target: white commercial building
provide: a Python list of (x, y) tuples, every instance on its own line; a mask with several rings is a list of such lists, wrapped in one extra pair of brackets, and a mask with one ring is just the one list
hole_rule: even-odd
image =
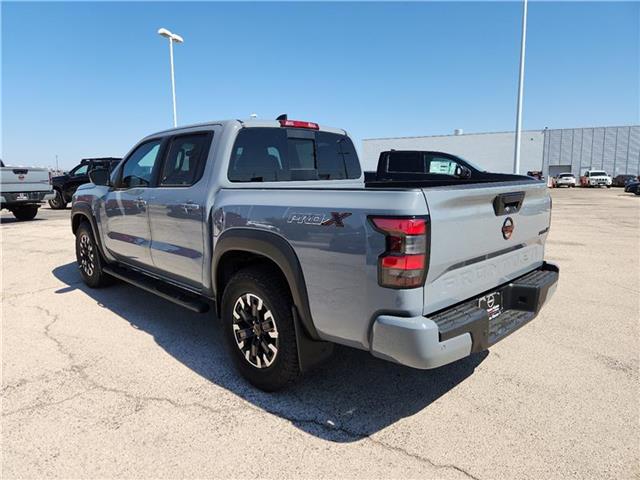
[[(578, 176), (588, 169), (602, 169), (613, 176), (621, 174), (640, 174), (640, 126), (630, 126), (560, 129), (528, 130), (522, 132), (521, 157), (521, 173), (526, 174), (527, 171), (542, 171), (545, 177), (556, 175), (563, 172), (571, 172)], [(367, 139), (363, 140), (362, 158), (365, 171), (375, 170), (380, 152), (391, 149), (400, 150), (426, 150), (447, 152), (469, 160), (489, 171), (509, 173), (513, 171), (514, 143), (514, 132), (477, 133), (465, 134), (459, 131), (452, 135)]]

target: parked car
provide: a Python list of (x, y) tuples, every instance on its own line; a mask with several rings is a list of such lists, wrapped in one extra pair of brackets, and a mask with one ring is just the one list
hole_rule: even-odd
[(53, 199), (49, 200), (49, 204), (52, 209), (64, 209), (71, 200), (77, 188), (81, 185), (90, 182), (89, 173), (96, 168), (105, 168), (110, 170), (121, 161), (121, 158), (107, 157), (103, 158), (92, 158), (84, 159), (75, 167), (69, 172), (62, 175), (53, 177), (52, 180), (55, 196)]
[(482, 173), (457, 157), (442, 153), (425, 153), (429, 173), (408, 176), (390, 171), (365, 183), (355, 147), (345, 131), (281, 117), (277, 121), (223, 121), (173, 129), (153, 134), (140, 141), (114, 170), (97, 169), (90, 173), (92, 184), (81, 185), (73, 197), (71, 226), (76, 238), (76, 255), (81, 277), (89, 287), (102, 287), (113, 276), (195, 311), (204, 312), (213, 304), (232, 358), (239, 372), (259, 389), (281, 389), (331, 353), (334, 342), (366, 350), (378, 357), (420, 369), (439, 367), (488, 348), (534, 318), (556, 289), (559, 268), (544, 261), (544, 246), (550, 226), (551, 200), (545, 184), (527, 176)]
[(575, 176), (571, 173), (561, 173), (554, 178), (554, 186), (558, 187), (558, 188), (563, 186), (570, 187), (576, 187), (576, 180)]
[(586, 187), (596, 187), (605, 186), (610, 189), (612, 182), (611, 178), (604, 170), (587, 170), (584, 175), (580, 179), (581, 186)]
[(544, 177), (542, 171), (529, 171), (527, 172), (527, 176), (529, 176), (535, 178), (539, 180), (544, 180)]
[(629, 182), (625, 185), (624, 190), (624, 191), (629, 193), (633, 193), (637, 195), (640, 195), (640, 181), (637, 181), (633, 182)]
[(23, 167), (5, 167), (4, 163), (0, 160), (0, 208), (10, 210), (17, 220), (31, 220), (36, 217), (38, 210), (43, 202), (53, 197), (48, 168)]
[(617, 187), (623, 187), (628, 183), (639, 180), (639, 177), (637, 175), (623, 174), (622, 175), (618, 175), (612, 179), (612, 186)]

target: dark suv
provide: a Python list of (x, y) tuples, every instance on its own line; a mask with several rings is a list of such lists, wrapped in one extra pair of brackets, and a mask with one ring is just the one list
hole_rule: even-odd
[(73, 195), (78, 187), (83, 184), (90, 182), (89, 173), (96, 168), (104, 168), (110, 170), (114, 168), (121, 160), (122, 158), (108, 157), (102, 158), (90, 158), (81, 160), (81, 162), (69, 172), (59, 176), (53, 177), (51, 181), (54, 188), (55, 198), (48, 202), (52, 209), (64, 209), (71, 200)]

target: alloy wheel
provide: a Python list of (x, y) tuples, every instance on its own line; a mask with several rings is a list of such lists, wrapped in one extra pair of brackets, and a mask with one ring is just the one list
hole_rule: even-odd
[(278, 332), (275, 318), (262, 299), (253, 293), (246, 293), (237, 298), (233, 310), (233, 333), (236, 344), (247, 362), (259, 369), (267, 368), (272, 365), (278, 354)]
[(95, 270), (95, 255), (93, 243), (87, 234), (83, 233), (80, 238), (79, 261), (79, 266), (84, 272), (87, 276), (91, 277)]

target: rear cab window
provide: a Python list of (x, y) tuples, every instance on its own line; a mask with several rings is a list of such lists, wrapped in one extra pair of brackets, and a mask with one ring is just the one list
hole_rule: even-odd
[(355, 179), (360, 178), (361, 170), (356, 151), (350, 139), (345, 135), (330, 132), (293, 128), (250, 127), (240, 130), (234, 145), (229, 166), (228, 177), (231, 182), (268, 182)]

